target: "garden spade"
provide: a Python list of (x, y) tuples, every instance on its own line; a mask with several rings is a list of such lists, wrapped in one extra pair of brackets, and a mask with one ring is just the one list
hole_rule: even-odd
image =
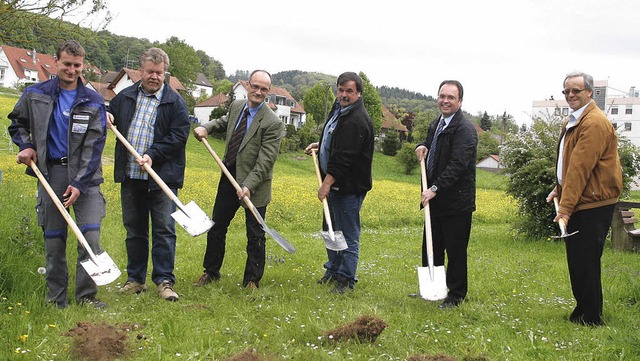
[[(295, 249), (284, 237), (275, 230), (268, 227), (265, 221), (249, 198), (245, 196), (243, 200), (248, 208), (261, 225), (264, 231), (280, 245), (285, 250), (290, 253), (294, 253)], [(201, 141), (205, 146), (213, 157), (227, 178), (237, 191), (241, 191), (241, 187), (230, 173), (227, 168), (215, 152), (206, 139), (201, 139)]]
[[(571, 236), (574, 235), (580, 231), (576, 230), (575, 232), (569, 233), (567, 231), (567, 225), (565, 220), (559, 217), (558, 222), (559, 228), (561, 232), (561, 235), (557, 236), (551, 236), (551, 238), (566, 238)], [(554, 197), (553, 199), (554, 203), (554, 207), (557, 215), (559, 208), (558, 198)]]
[[(424, 216), (425, 232), (428, 261), (428, 267), (418, 267), (419, 289), (421, 297), (426, 300), (435, 301), (446, 298), (448, 291), (446, 281), (445, 266), (434, 266), (433, 246), (430, 216), (430, 208), (428, 202), (424, 207)], [(422, 189), (427, 189), (427, 176), (424, 158), (420, 163), (421, 169), (421, 175)]]
[[(333, 229), (331, 217), (327, 199), (325, 197), (322, 201), (323, 204), (324, 218), (327, 225), (327, 231), (321, 231), (321, 235), (327, 249), (335, 251), (339, 251), (347, 249), (348, 247), (342, 231), (334, 231)], [(316, 173), (319, 185), (322, 185), (322, 180), (319, 167), (316, 153), (316, 149), (312, 149), (312, 155), (314, 163)]]
[(52, 200), (66, 221), (89, 256), (89, 259), (80, 262), (81, 265), (95, 283), (99, 286), (106, 285), (116, 280), (121, 274), (121, 272), (106, 251), (96, 255), (90, 247), (81, 231), (47, 181), (33, 160), (30, 161), (30, 166), (37, 176), (40, 182), (46, 190)]
[[(190, 235), (195, 237), (208, 231), (213, 226), (213, 222), (203, 210), (193, 201), (190, 202), (185, 206), (152, 168), (149, 164), (145, 163), (143, 168), (154, 180), (171, 200), (176, 204), (178, 211), (171, 214), (174, 220), (184, 228)], [(111, 129), (118, 139), (137, 160), (143, 159), (140, 155), (119, 131), (112, 124)]]

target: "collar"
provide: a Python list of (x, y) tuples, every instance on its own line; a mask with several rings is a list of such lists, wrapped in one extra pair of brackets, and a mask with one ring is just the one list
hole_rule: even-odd
[(165, 86), (163, 82), (163, 84), (159, 90), (154, 93), (147, 93), (144, 89), (142, 85), (142, 82), (140, 82), (140, 83), (138, 86), (138, 90), (148, 97), (154, 97), (158, 100), (161, 100), (164, 90)]

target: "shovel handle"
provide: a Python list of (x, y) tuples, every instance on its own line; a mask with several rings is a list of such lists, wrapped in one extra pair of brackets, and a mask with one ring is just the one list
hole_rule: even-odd
[[(425, 229), (426, 244), (427, 248), (429, 271), (433, 277), (434, 271), (433, 241), (432, 238), (431, 226), (430, 213), (430, 207), (428, 202), (424, 207)], [(425, 161), (423, 158), (420, 162), (421, 175), (421, 179), (422, 189), (427, 189), (427, 175)]]
[[(566, 221), (562, 218), (559, 218), (558, 221), (559, 226), (562, 234), (566, 234), (567, 233), (566, 229), (567, 225)], [(556, 214), (558, 214), (559, 208), (559, 202), (557, 197), (554, 197), (553, 199), (555, 211), (556, 211)]]
[[(206, 139), (201, 139), (201, 143), (202, 142), (213, 157), (227, 178), (237, 191), (242, 191), (241, 185), (240, 186), (216, 153)], [(251, 212), (258, 221), (264, 226), (266, 225), (262, 217), (258, 213), (256, 208), (248, 197), (244, 196), (243, 200)]]
[[(326, 200), (326, 196), (322, 201), (323, 205), (323, 209), (325, 216), (325, 221), (327, 225), (330, 235), (334, 233), (327, 198)], [(314, 163), (315, 171), (317, 178), (319, 186), (321, 186), (323, 181), (321, 176), (315, 148), (311, 149), (312, 156)]]
[[(161, 188), (165, 193), (178, 207), (182, 211), (186, 214), (183, 208), (183, 205), (174, 193), (170, 189), (166, 184), (152, 168), (148, 163), (144, 163), (142, 167), (154, 180)], [(120, 132), (116, 128), (114, 124), (110, 127), (118, 139), (127, 149), (134, 157), (137, 161), (142, 159), (142, 157), (137, 151)]]
[(73, 231), (77, 238), (80, 243), (86, 251), (93, 262), (97, 264), (97, 258), (94, 252), (90, 247), (83, 234), (58, 197), (53, 190), (50, 185), (33, 160), (31, 160), (29, 165), (36, 175), (40, 182), (46, 190), (52, 200), (70, 227)]

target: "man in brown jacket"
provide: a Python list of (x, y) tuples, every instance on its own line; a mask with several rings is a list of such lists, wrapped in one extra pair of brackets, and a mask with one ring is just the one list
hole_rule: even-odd
[(568, 319), (574, 323), (597, 326), (602, 324), (602, 314), (601, 257), (606, 236), (611, 223), (612, 213), (622, 188), (622, 174), (618, 152), (616, 131), (606, 116), (596, 105), (592, 98), (593, 90), (593, 78), (586, 73), (574, 72), (565, 77), (563, 94), (572, 111), (563, 125), (558, 147), (557, 164), (557, 179), (556, 186), (547, 197), (547, 202), (552, 202), (554, 197), (559, 197), (559, 209), (554, 221), (562, 219), (567, 223), (567, 233), (579, 232), (565, 239), (569, 273), (573, 293), (576, 300), (576, 307)]

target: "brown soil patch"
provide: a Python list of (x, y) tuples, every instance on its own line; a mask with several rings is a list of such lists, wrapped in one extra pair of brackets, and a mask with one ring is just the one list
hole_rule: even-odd
[(72, 338), (73, 342), (71, 353), (80, 360), (110, 361), (127, 357), (130, 353), (129, 347), (126, 346), (127, 334), (128, 331), (139, 329), (139, 325), (110, 325), (103, 322), (99, 324), (94, 324), (87, 322), (78, 322), (76, 327), (63, 334)]
[(450, 356), (442, 355), (414, 355), (407, 359), (407, 361), (459, 361), (455, 358)]
[(351, 339), (355, 339), (362, 341), (374, 342), (381, 333), (388, 325), (381, 319), (371, 316), (364, 315), (349, 323), (341, 326), (333, 330), (325, 331), (324, 334), (331, 341), (346, 341)]

